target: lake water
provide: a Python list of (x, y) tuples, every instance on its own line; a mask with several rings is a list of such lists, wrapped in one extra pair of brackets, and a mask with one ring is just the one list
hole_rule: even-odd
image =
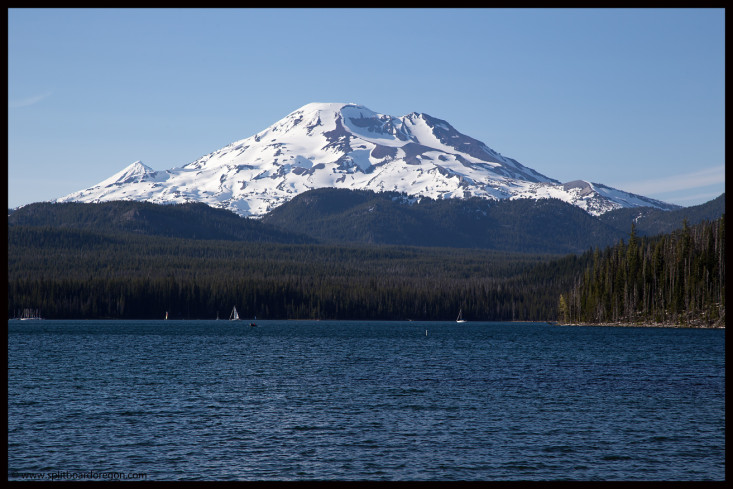
[(659, 328), (563, 327), (537, 323), (462, 323), (302, 321), (259, 321), (254, 328), (244, 321), (8, 321), (8, 475), (10, 480), (45, 479), (246, 480), (708, 480), (725, 479), (725, 331)]

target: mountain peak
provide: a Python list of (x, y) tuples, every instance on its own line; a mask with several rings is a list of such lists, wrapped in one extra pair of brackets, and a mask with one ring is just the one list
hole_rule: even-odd
[(290, 113), (286, 118), (299, 115), (309, 116), (319, 114), (327, 114), (342, 115), (342, 111), (346, 109), (350, 111), (348, 117), (352, 117), (356, 114), (361, 114), (361, 117), (371, 117), (376, 115), (376, 113), (364, 106), (354, 103), (332, 103), (312, 102), (301, 107)]
[(154, 173), (154, 170), (148, 166), (144, 164), (139, 160), (137, 160), (119, 172), (108, 179), (100, 183), (99, 186), (106, 186), (117, 183), (121, 184), (139, 181), (147, 174)]
[(315, 102), (311, 102), (301, 107), (293, 112), (305, 112), (324, 111), (337, 112), (341, 110), (341, 108), (347, 105), (351, 105), (355, 106), (358, 104), (348, 103), (333, 103)]
[(155, 171), (152, 168), (144, 164), (141, 160), (136, 160), (138, 161), (133, 162), (128, 168), (136, 172), (142, 172), (142, 173)]

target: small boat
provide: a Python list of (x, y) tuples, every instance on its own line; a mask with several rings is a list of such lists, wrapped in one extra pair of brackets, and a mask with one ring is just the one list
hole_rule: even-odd
[(459, 309), (458, 318), (457, 316), (456, 322), (458, 323), (462, 323), (467, 321), (463, 319), (462, 310), (463, 309)]
[(256, 323), (252, 322), (250, 323), (250, 327), (255, 327), (257, 326)]
[(240, 318), (236, 308), (236, 306), (234, 306), (231, 314), (229, 319), (232, 320), (240, 320)]

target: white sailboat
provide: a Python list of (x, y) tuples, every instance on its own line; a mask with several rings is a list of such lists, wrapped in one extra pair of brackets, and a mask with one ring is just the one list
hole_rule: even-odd
[(240, 318), (236, 308), (234, 305), (232, 313), (231, 312), (229, 320), (239, 320)]
[(463, 319), (462, 310), (463, 309), (459, 309), (458, 318), (457, 316), (456, 322), (458, 323), (462, 323), (467, 321)]

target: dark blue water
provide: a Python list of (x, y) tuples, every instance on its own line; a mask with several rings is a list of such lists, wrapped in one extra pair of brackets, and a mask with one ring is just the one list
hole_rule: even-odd
[(725, 475), (724, 330), (644, 328), (570, 327), (515, 323), (469, 323), (260, 321), (257, 328), (229, 321), (10, 321), (8, 339), (8, 466), (10, 479), (57, 478), (143, 477), (147, 480), (293, 480), (316, 479), (377, 480), (723, 480)]

